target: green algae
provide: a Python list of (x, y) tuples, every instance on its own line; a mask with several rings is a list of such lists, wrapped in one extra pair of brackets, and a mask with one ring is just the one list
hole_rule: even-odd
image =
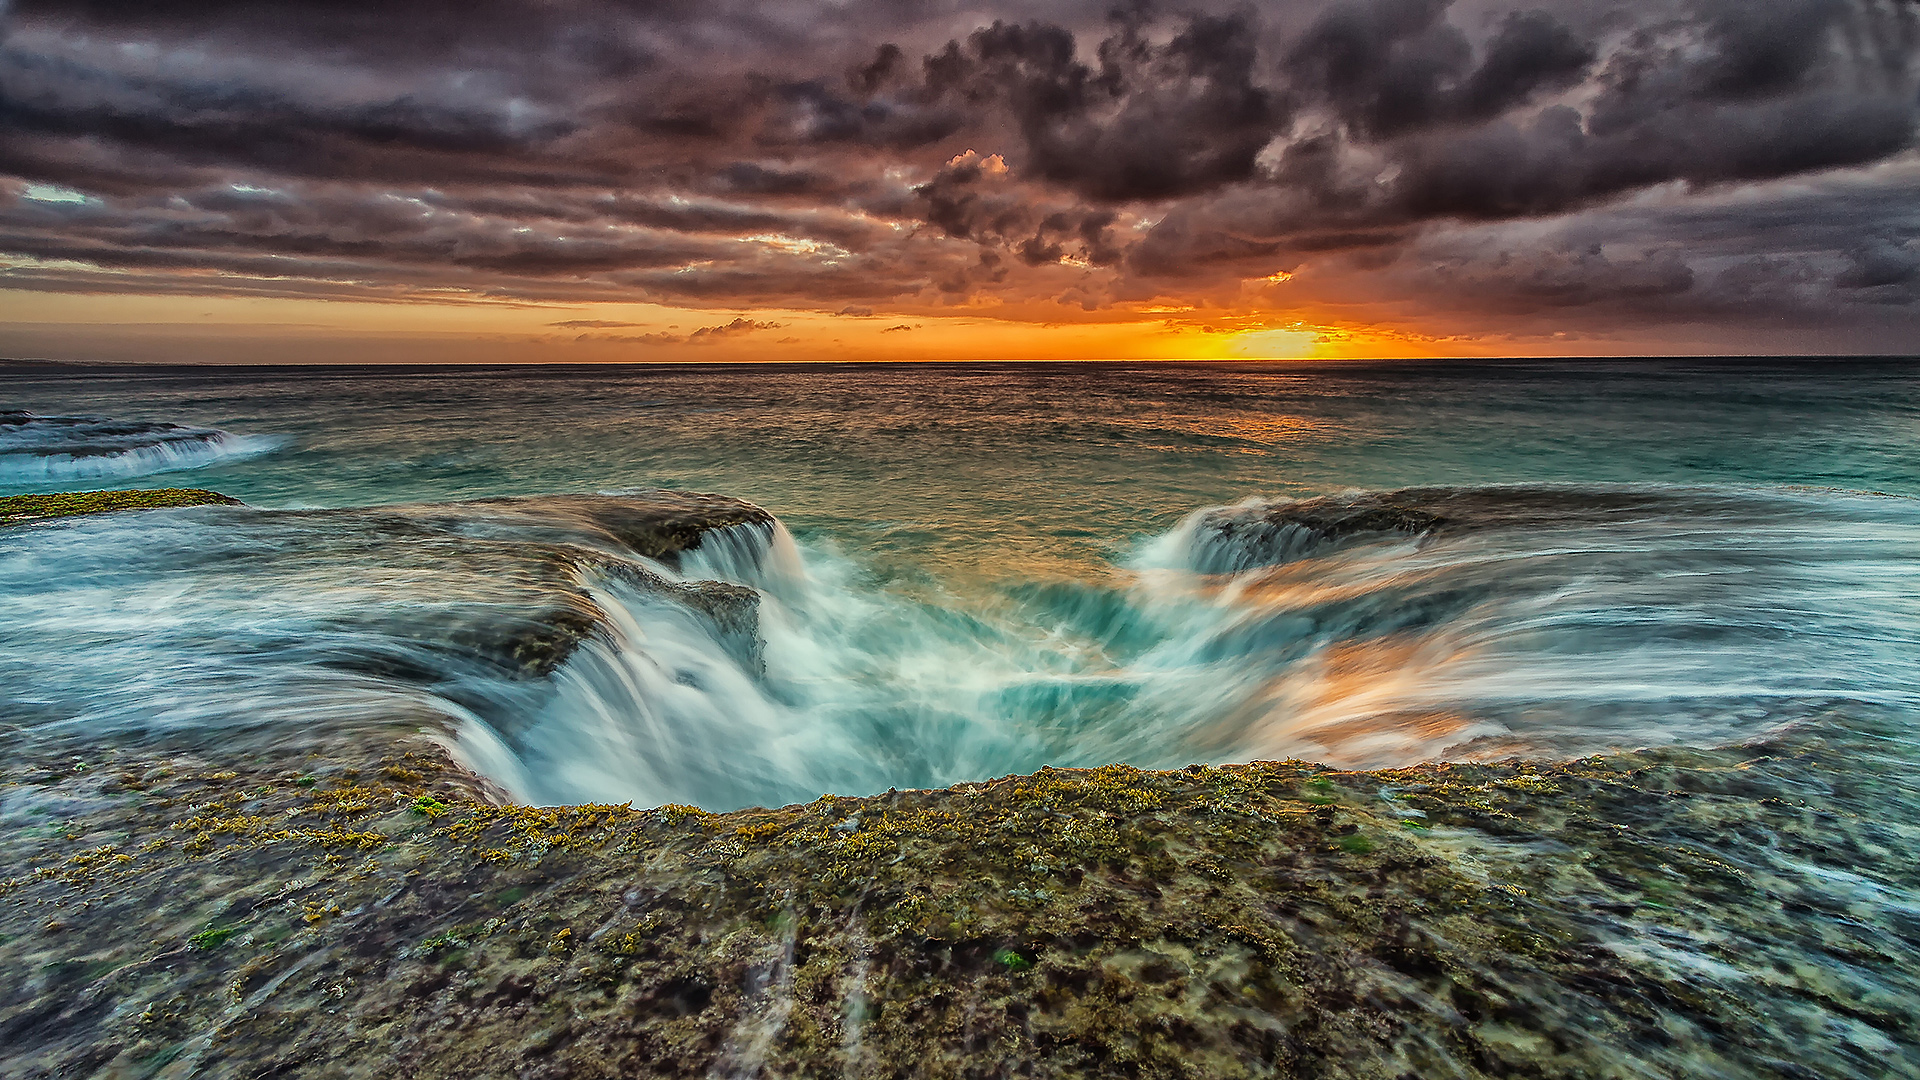
[(993, 957), (994, 961), (1010, 972), (1019, 972), (1029, 970), (1033, 967), (1032, 961), (1011, 949), (1002, 948), (996, 950)]
[(1361, 855), (1372, 853), (1375, 849), (1373, 841), (1363, 835), (1355, 834), (1340, 839), (1337, 844), (1341, 850), (1350, 854)]
[(188, 944), (195, 949), (208, 950), (218, 948), (242, 929), (238, 926), (228, 926), (226, 927), (210, 927), (189, 937)]
[(100, 491), (69, 493), (27, 494), (0, 497), (0, 526), (23, 524), (43, 520), (99, 513), (209, 505), (241, 505), (239, 500), (206, 489), (164, 489)]

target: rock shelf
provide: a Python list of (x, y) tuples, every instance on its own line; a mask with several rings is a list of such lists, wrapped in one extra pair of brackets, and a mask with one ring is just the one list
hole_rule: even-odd
[(0, 969), (18, 974), (0, 989), (0, 1071), (9, 1076), (1334, 1076), (1912, 1075), (1920, 1013), (1915, 801), (1897, 759), (1862, 757), (1840, 727), (1746, 748), (1628, 754), (1557, 764), (1510, 762), (1348, 773), (1287, 761), (1155, 772), (1112, 766), (716, 815), (686, 806), (504, 806), (428, 741), (371, 761), (346, 745), (295, 760), (217, 759), (153, 747), (11, 757), (0, 779)]

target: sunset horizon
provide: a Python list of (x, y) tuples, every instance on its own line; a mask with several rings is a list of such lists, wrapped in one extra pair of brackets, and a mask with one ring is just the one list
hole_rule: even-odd
[(1681, 354), (1902, 355), (1920, 347), (1920, 154), (1913, 148), (1920, 96), (1911, 2), (1697, 2), (1669, 17), (1599, 0), (1511, 8), (1491, 0), (1387, 0), (1194, 10), (1062, 1), (1021, 12), (859, 4), (635, 9), (605, 0), (550, 6), (491, 0), (458, 19), (431, 5), (386, 13), (300, 4), (151, 7), (21, 0), (1, 10), (0, 356), (224, 363), (349, 351), (369, 362), (846, 359), (1209, 359)]

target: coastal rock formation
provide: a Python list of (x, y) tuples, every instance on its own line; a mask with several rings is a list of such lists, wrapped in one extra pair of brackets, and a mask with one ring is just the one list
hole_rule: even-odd
[(1681, 516), (1717, 521), (1730, 529), (1754, 520), (1756, 501), (1674, 488), (1531, 487), (1517, 485), (1467, 488), (1432, 487), (1304, 499), (1252, 500), (1196, 512), (1184, 526), (1185, 554), (1194, 570), (1206, 573), (1230, 573), (1293, 561), (1347, 543), (1402, 540), (1494, 530), (1612, 525), (1631, 520)]
[[(1357, 771), (1287, 760), (1150, 772), (1120, 764), (716, 814), (686, 805), (519, 806), (449, 755), (447, 734), (410, 716), (253, 741), (194, 733), (88, 741), (27, 720), (16, 702), (0, 738), (0, 1077), (377, 1076), (462, 1077), (1373, 1077), (1920, 1076), (1920, 802), (1910, 735), (1894, 720), (1842, 704), (1750, 746)], [(149, 520), (191, 526), (181, 547), (268, 598), (347, 567), (357, 607), (326, 610), (320, 648), (286, 637), (337, 668), (451, 687), (475, 669), (530, 701), (579, 669), (545, 681), (608, 629), (610, 589), (643, 595), (627, 617), (693, 617), (731, 648), (757, 648), (756, 590), (674, 574), (770, 547), (766, 511), (719, 497), (650, 492), (335, 511), (270, 511), (221, 506)], [(1470, 526), (1479, 512), (1551, 518), (1553, 499), (1486, 500), (1399, 493), (1247, 518), (1340, 544), (1373, 535), (1393, 542)], [(76, 521), (8, 532), (0, 545), (90, 526)]]
[(298, 760), (208, 758), (125, 748), (77, 758), (11, 757), (0, 774), (0, 968), (23, 976), (0, 984), (0, 1070), (8, 1076), (1143, 1076), (1912, 1076), (1920, 1044), (1919, 816), (1906, 769), (1838, 722), (1764, 746), (1617, 755), (1554, 765), (1519, 762), (1344, 773), (1293, 761), (1150, 773), (1121, 765), (717, 815), (690, 808), (493, 806), (431, 746), (366, 761), (346, 745)]
[(1188, 524), (1192, 569), (1207, 573), (1232, 573), (1300, 558), (1342, 541), (1357, 538), (1397, 536), (1416, 537), (1438, 529), (1447, 519), (1384, 495), (1371, 495), (1349, 499), (1320, 499), (1274, 502), (1253, 501), (1201, 512)]
[[(625, 552), (660, 561), (677, 568), (682, 553), (700, 546), (704, 538), (717, 531), (741, 527), (772, 528), (776, 521), (771, 513), (746, 501), (720, 495), (670, 490), (647, 490), (619, 496), (589, 495), (534, 496), (472, 500), (455, 505), (467, 519), (478, 515), (500, 526), (549, 531), (556, 537), (578, 542), (583, 535), (603, 538)], [(448, 527), (458, 527), (456, 522), (443, 520)]]
[[(233, 551), (208, 555), (231, 564), (235, 574), (296, 577), (327, 564), (359, 564), (391, 581), (433, 586), (422, 599), (445, 599), (429, 622), (409, 627), (395, 620), (393, 608), (369, 601), (361, 612), (342, 615), (331, 665), (431, 682), (445, 674), (447, 661), (484, 663), (519, 678), (546, 678), (609, 620), (592, 595), (593, 581), (614, 580), (629, 588), (663, 596), (702, 614), (746, 667), (758, 666), (757, 593), (722, 581), (671, 581), (634, 561), (636, 556), (676, 569), (683, 554), (715, 535), (746, 528), (770, 534), (776, 522), (770, 513), (741, 499), (660, 489), (621, 496), (581, 495), (536, 496), (359, 509), (261, 510), (216, 492), (196, 488), (8, 496), (0, 499), (0, 526), (129, 510), (209, 506), (238, 507), (224, 524), (248, 541)], [(391, 636), (412, 637), (432, 658), (357, 634), (376, 623)]]
[[(680, 492), (644, 491), (622, 496), (553, 496), (345, 509), (285, 510), (214, 504), (135, 518), (111, 513), (46, 521), (0, 531), (0, 545), (17, 566), (69, 566), (56, 592), (108, 630), (76, 638), (76, 650), (43, 674), (17, 680), (3, 719), (25, 740), (86, 751), (134, 742), (292, 748), (352, 737), (378, 748), (421, 731), (455, 744), (495, 782), (522, 798), (554, 798), (517, 761), (550, 746), (569, 716), (598, 711), (625, 716), (671, 705), (709, 718), (763, 671), (759, 591), (725, 578), (754, 581), (784, 535), (768, 512), (739, 500)], [(85, 510), (232, 500), (212, 493), (34, 497), (27, 508)], [(597, 763), (600, 751), (581, 748), (577, 759)], [(60, 618), (43, 605), (27, 620)]]

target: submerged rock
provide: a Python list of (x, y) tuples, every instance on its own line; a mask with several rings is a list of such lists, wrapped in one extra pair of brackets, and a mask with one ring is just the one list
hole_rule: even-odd
[(488, 514), (502, 521), (537, 527), (561, 526), (606, 537), (627, 551), (677, 567), (681, 554), (698, 547), (709, 532), (749, 525), (770, 528), (776, 521), (771, 513), (743, 500), (713, 494), (657, 489), (616, 496), (576, 495), (481, 499), (457, 504), (465, 514)]
[(377, 594), (336, 618), (328, 666), (425, 682), (444, 679), (452, 668), (476, 662), (527, 679), (547, 677), (589, 638), (605, 631), (609, 618), (591, 594), (596, 581), (615, 580), (629, 588), (665, 597), (701, 614), (749, 669), (760, 665), (755, 591), (722, 582), (674, 582), (634, 561), (636, 557), (673, 568), (711, 534), (744, 526), (771, 530), (776, 520), (765, 510), (739, 499), (658, 489), (621, 496), (556, 495), (368, 508), (274, 510), (253, 508), (220, 493), (198, 489), (162, 489), (0, 497), (0, 525), (125, 510), (210, 505), (239, 508), (218, 522), (215, 539), (234, 538), (231, 551), (212, 545), (198, 555), (228, 572), (268, 583), (282, 576), (296, 589), (302, 576), (356, 566), (394, 592), (393, 603), (377, 603)]
[[(614, 580), (630, 588), (665, 597), (704, 615), (748, 667), (760, 666), (756, 592), (724, 582), (674, 582), (632, 561), (637, 556), (671, 568), (712, 534), (744, 526), (771, 529), (776, 520), (764, 509), (731, 497), (655, 489), (621, 496), (534, 496), (380, 508), (284, 512), (297, 533), (333, 549), (352, 544), (375, 548), (381, 568), (472, 580), (476, 575), (517, 584), (516, 595), (453, 608), (420, 629), (419, 644), (449, 646), (532, 679), (548, 676), (586, 640), (608, 627), (608, 616), (591, 594), (596, 580)], [(305, 527), (318, 517), (327, 524), (323, 534)]]
[(1637, 519), (1689, 520), (1732, 531), (1767, 521), (1775, 508), (1758, 492), (1732, 494), (1702, 490), (1515, 486), (1464, 488), (1432, 487), (1303, 499), (1255, 500), (1199, 511), (1186, 524), (1185, 553), (1192, 569), (1205, 573), (1232, 573), (1314, 556), (1345, 544), (1451, 536), (1481, 531), (1614, 525)]
[(1191, 525), (1190, 555), (1194, 569), (1206, 573), (1225, 573), (1290, 561), (1322, 550), (1335, 543), (1357, 537), (1417, 536), (1434, 531), (1447, 521), (1438, 515), (1399, 503), (1390, 496), (1370, 496), (1348, 499), (1320, 499), (1267, 503), (1253, 502), (1203, 511)]
[[(757, 590), (703, 576), (732, 573), (750, 580), (778, 534), (771, 514), (738, 500), (676, 492), (644, 492), (626, 496), (561, 496), (335, 510), (270, 510), (233, 504), (143, 522), (100, 518), (0, 535), (16, 565), (71, 564), (71, 591), (107, 624), (149, 628), (140, 635), (77, 635), (77, 655), (17, 681), (0, 722), (63, 738), (86, 753), (101, 744), (197, 736), (230, 744), (303, 746), (354, 731), (372, 747), (424, 730), (484, 757), (522, 797), (537, 797), (512, 760), (541, 739), (553, 716), (584, 708), (640, 708), (665, 685), (684, 709), (724, 708), (724, 694), (708, 691), (713, 673), (749, 684), (764, 673)], [(55, 603), (37, 615), (52, 633), (64, 633)]]
[(80, 759), (16, 753), (0, 769), (0, 968), (22, 976), (0, 982), (0, 1069), (8, 1075), (813, 1076), (1912, 1076), (1920, 1047), (1920, 812), (1905, 763), (1838, 721), (1765, 745), (1719, 751), (1661, 751), (1583, 760), (1341, 772), (1293, 761), (1147, 773), (1121, 765), (717, 815), (682, 806), (529, 808), (491, 804), (431, 746), (356, 765), (350, 745), (313, 758), (211, 760), (125, 747)]

